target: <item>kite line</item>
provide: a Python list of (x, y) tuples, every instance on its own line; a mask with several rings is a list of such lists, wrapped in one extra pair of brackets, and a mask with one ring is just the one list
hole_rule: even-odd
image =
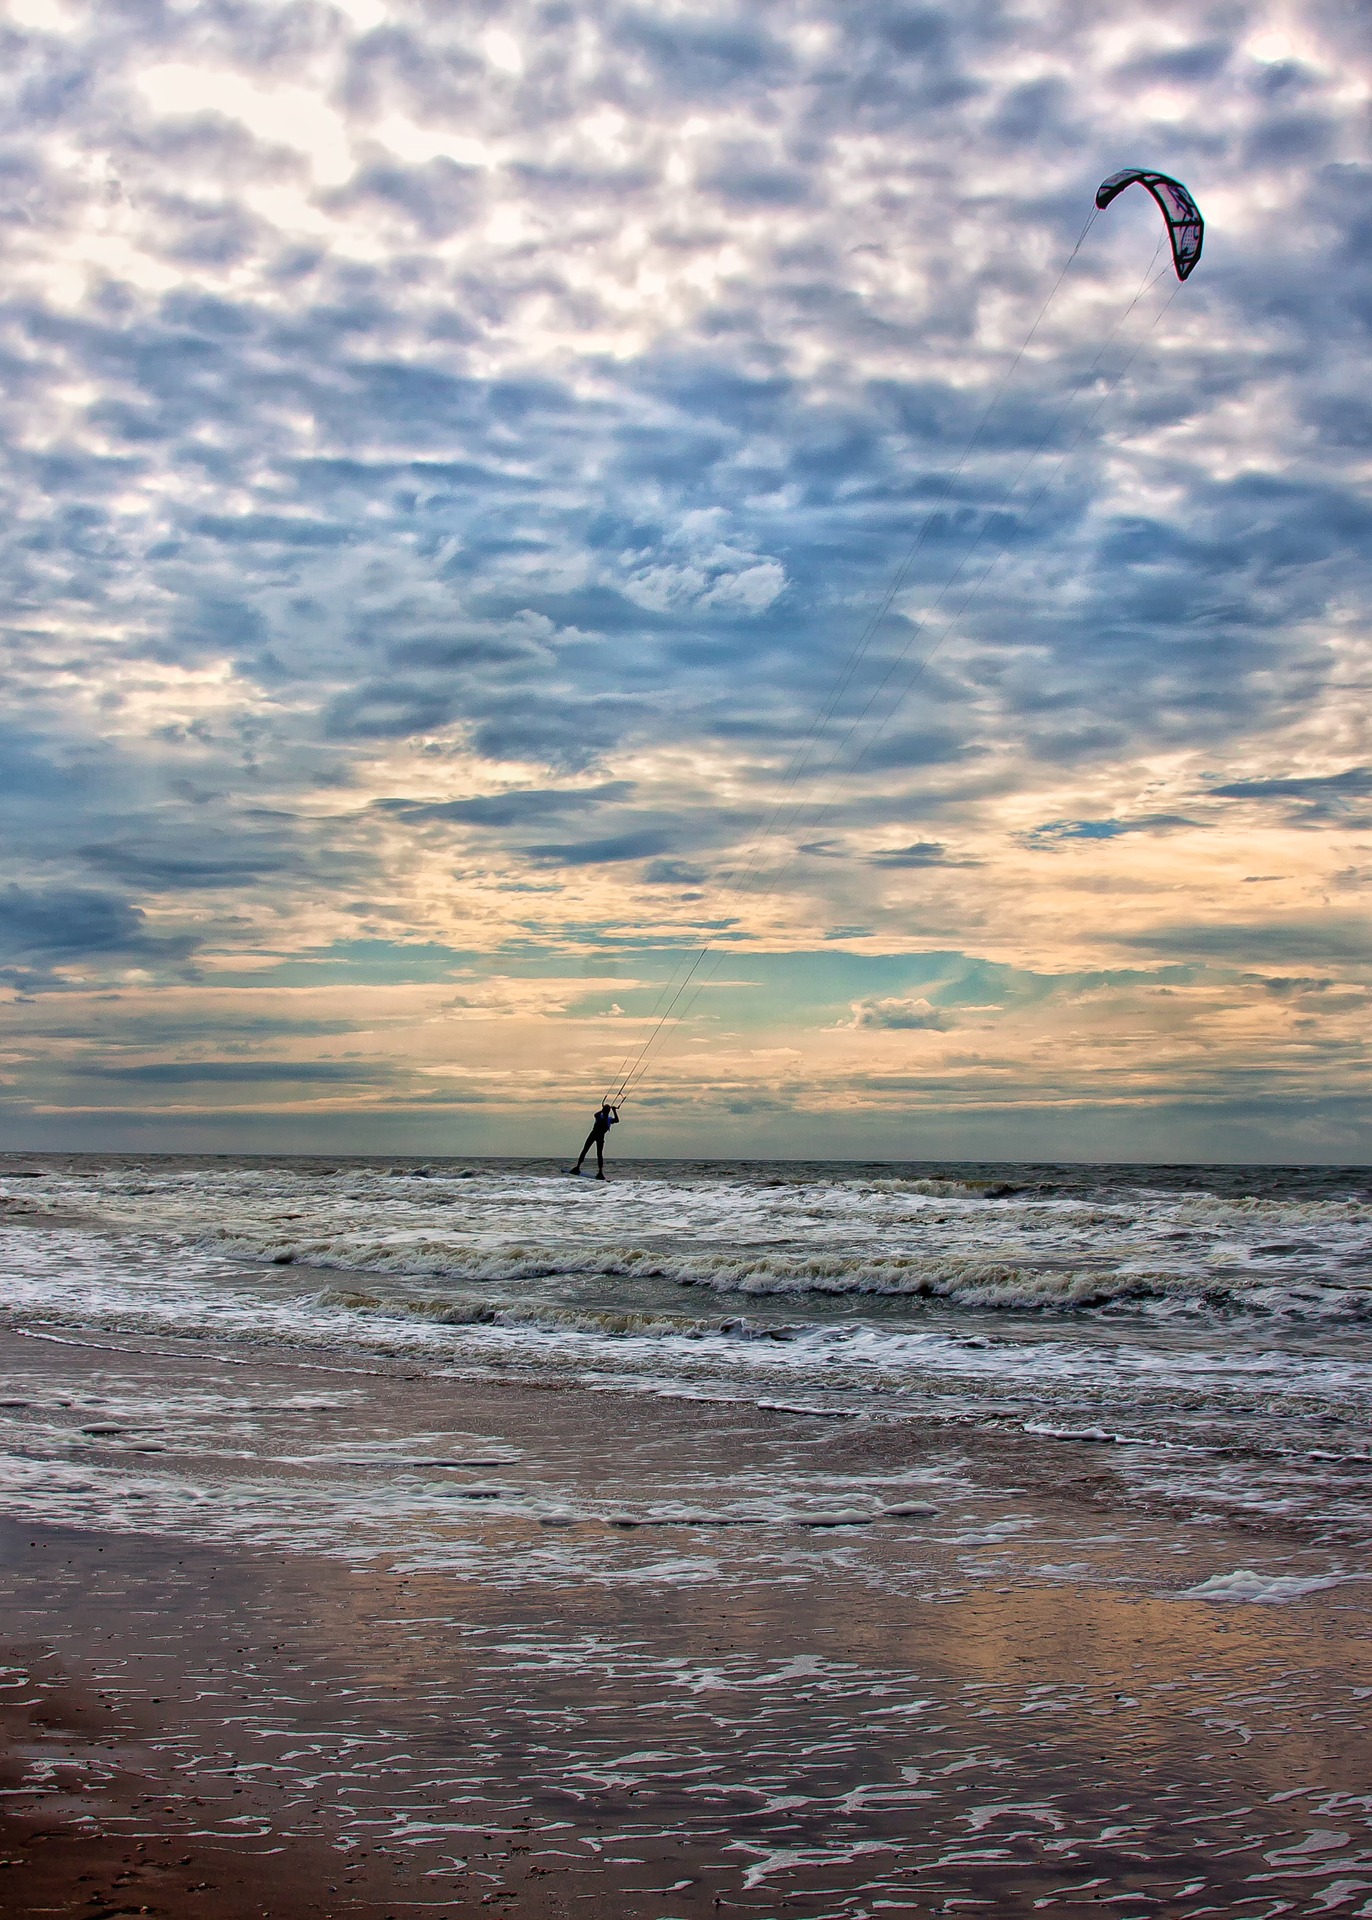
[[(1155, 271), (1160, 250), (1169, 239), (1176, 284), (1057, 459), (1052, 471), (1015, 517), (1021, 522), (1039, 505), (1126, 375), (1200, 258), (1205, 226), (1189, 191), (1168, 176), (1130, 169), (1102, 183), (1093, 208), (1016, 353), (986, 403), (971, 434), (851, 650), (827, 696), (791, 755), (777, 798), (761, 818), (737, 870), (713, 889), (723, 905), (748, 892), (767, 899), (799, 855), (795, 845), (770, 872), (758, 872), (759, 861), (773, 839), (790, 833), (808, 808), (818, 807), (808, 824), (811, 834), (834, 809), (940, 649), (953, 637), (970, 605), (1014, 541), (1014, 520), (928, 649), (919, 658), (839, 778), (838, 786), (820, 804), (816, 790), (834, 771), (921, 639), (1086, 387), (1140, 303), (1167, 274)], [(824, 730), (833, 719), (911, 573), (933, 525), (970, 460), (1103, 208), (1133, 183), (1143, 184), (1163, 212), (1166, 228), (1139, 286), (1008, 486), (982, 514), (978, 530), (899, 651), (800, 798), (793, 797), (810, 768)], [(606, 1101), (618, 1107), (638, 1088), (671, 1023), (678, 1030), (718, 971), (723, 957), (717, 945), (732, 916), (726, 914), (706, 923), (705, 943), (677, 963), (647, 1016), (649, 1031), (636, 1050), (631, 1044), (615, 1072)]]

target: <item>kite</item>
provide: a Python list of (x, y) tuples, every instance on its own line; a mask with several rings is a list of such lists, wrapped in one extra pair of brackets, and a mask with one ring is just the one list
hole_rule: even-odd
[(1098, 209), (1104, 209), (1124, 190), (1136, 182), (1147, 189), (1163, 213), (1171, 242), (1173, 261), (1178, 279), (1184, 282), (1200, 260), (1203, 245), (1204, 222), (1199, 209), (1186, 187), (1178, 181), (1164, 174), (1142, 169), (1125, 169), (1107, 178), (1096, 191), (1095, 202)]

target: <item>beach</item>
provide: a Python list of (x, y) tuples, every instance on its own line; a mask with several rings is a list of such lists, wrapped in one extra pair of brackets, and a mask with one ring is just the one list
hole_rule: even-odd
[[(8, 1164), (7, 1303), (1, 1335), (4, 1834), (0, 1900), (7, 1912), (709, 1914), (1029, 1913), (1078, 1906), (1133, 1916), (1372, 1912), (1368, 1703), (1364, 1298), (1368, 1203), (1355, 1182), (1229, 1196), (1208, 1187), (1037, 1181), (899, 1174), (625, 1171), (610, 1221), (585, 1213), (597, 1195), (535, 1169), (224, 1166), (36, 1159)], [(1177, 1233), (1203, 1209), (1225, 1259), (1172, 1256), (1173, 1273), (1122, 1296), (1122, 1220)], [(1070, 1270), (1072, 1299), (1050, 1310), (951, 1297), (984, 1289), (991, 1245), (1002, 1295)], [(820, 1251), (831, 1290), (849, 1262), (864, 1292), (773, 1291)], [(1010, 1243), (1046, 1222), (1058, 1252), (1011, 1280)], [(1101, 1249), (1091, 1301), (1060, 1245), (1069, 1232)], [(1301, 1315), (1273, 1313), (1280, 1261), (1300, 1271)], [(698, 1311), (701, 1272), (736, 1282), (712, 1319)], [(956, 1279), (949, 1236), (982, 1246), (980, 1277)], [(1247, 1263), (1232, 1224), (1258, 1212)], [(352, 1243), (320, 1249), (323, 1219)], [(937, 1265), (942, 1294), (910, 1290)]]

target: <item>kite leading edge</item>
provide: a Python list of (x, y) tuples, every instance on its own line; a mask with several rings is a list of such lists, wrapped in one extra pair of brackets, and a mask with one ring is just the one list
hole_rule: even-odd
[(1176, 274), (1184, 282), (1200, 260), (1203, 245), (1204, 222), (1199, 209), (1187, 188), (1174, 178), (1145, 169), (1125, 169), (1107, 178), (1096, 191), (1095, 203), (1098, 209), (1104, 209), (1129, 186), (1136, 183), (1145, 187), (1158, 205), (1167, 224)]

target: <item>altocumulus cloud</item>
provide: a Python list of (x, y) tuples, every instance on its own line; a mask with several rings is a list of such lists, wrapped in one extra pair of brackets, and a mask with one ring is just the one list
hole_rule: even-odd
[[(1306, 954), (1355, 975), (1369, 818), (1365, 621), (1372, 527), (1365, 491), (1372, 156), (1357, 78), (1372, 66), (1369, 22), (1324, 4), (1077, 9), (785, 0), (649, 11), (615, 0), (437, 9), (409, 0), (181, 9), (16, 0), (1, 30), (0, 288), (5, 723), (0, 790), (9, 866), (0, 951), (15, 989), (93, 991), (141, 974), (143, 999), (91, 1002), (93, 1035), (186, 993), (189, 955), (242, 995), (347, 979), (358, 1025), (438, 1017), (365, 1000), (400, 978), (474, 966), (557, 982), (638, 951), (646, 1000), (707, 923), (760, 950), (822, 955), (957, 952), (1066, 978), (1134, 948), (1210, 962), (1215, 994), (1246, 995), (1228, 961)], [(1187, 177), (1211, 219), (1203, 268), (1164, 313), (1165, 285), (1124, 314), (1158, 237), (1152, 204), (1128, 195), (1095, 227), (1022, 363), (1013, 359), (1107, 172), (1152, 163)], [(853, 1007), (852, 1046), (921, 1017), (828, 973), (821, 1000), (770, 1008), (781, 1033)], [(510, 1100), (555, 1104), (593, 1068), (568, 1037), (560, 1065), (511, 1028)], [(1349, 1028), (1301, 1097), (1330, 1099), (1363, 1064)], [(1286, 1074), (1277, 1026), (1214, 1073)], [(1226, 887), (1273, 889), (1228, 937)], [(733, 1110), (774, 1111), (774, 1094), (728, 1085)], [(1003, 1072), (1035, 1085), (1031, 1032)], [(1129, 1030), (1167, 1039), (1140, 999)], [(881, 592), (907, 554), (905, 583), (883, 615)], [(824, 1069), (858, 1086), (861, 1053)]]
[(884, 997), (854, 1003), (852, 1025), (859, 1029), (874, 1029), (890, 1031), (945, 1031), (952, 1023), (950, 1017), (923, 998)]

